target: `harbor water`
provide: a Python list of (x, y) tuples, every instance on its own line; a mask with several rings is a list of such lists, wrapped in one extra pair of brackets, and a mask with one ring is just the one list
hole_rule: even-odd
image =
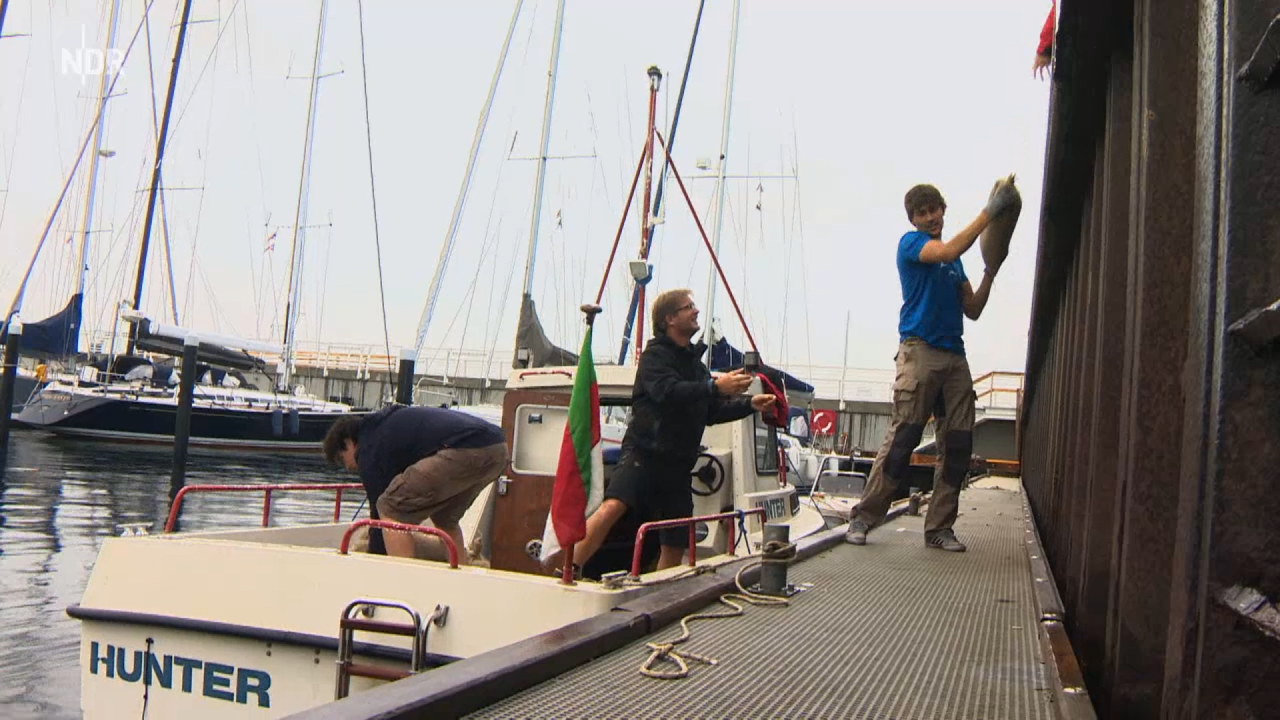
[[(67, 607), (79, 602), (103, 538), (120, 534), (129, 526), (142, 525), (160, 533), (168, 513), (172, 449), (57, 439), (42, 433), (15, 430), (0, 478), (0, 669), (0, 716), (7, 720), (80, 718), (79, 624), (65, 613)], [(188, 464), (186, 484), (206, 483), (349, 482), (356, 478), (324, 465), (318, 454), (289, 456), (193, 449)], [(183, 505), (183, 530), (254, 526), (261, 521), (262, 502), (260, 494), (195, 495)], [(277, 493), (272, 502), (272, 524), (330, 521), (333, 494)], [(342, 509), (345, 519), (354, 515), (364, 495), (348, 492)]]

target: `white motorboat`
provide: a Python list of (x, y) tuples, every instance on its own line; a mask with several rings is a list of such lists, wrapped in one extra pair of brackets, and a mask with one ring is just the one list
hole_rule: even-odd
[[(575, 368), (513, 371), (504, 401), (503, 424), (512, 453), (506, 474), (479, 498), (463, 522), (477, 564), (452, 568), (448, 562), (396, 558), (349, 551), (353, 526), (336, 524), (115, 537), (104, 541), (80, 603), (67, 611), (81, 622), (82, 707), (87, 719), (137, 717), (145, 708), (152, 717), (277, 717), (328, 702), (344, 691), (357, 692), (409, 673), (495, 649), (602, 613), (652, 591), (654, 581), (681, 583), (699, 571), (685, 567), (647, 573), (628, 559), (602, 582), (580, 581), (570, 586), (546, 574), (531, 554), (544, 532)], [(732, 562), (759, 547), (762, 520), (789, 525), (792, 540), (823, 530), (821, 514), (800, 502), (794, 486), (779, 481), (777, 433), (757, 415), (707, 429), (702, 442), (706, 449), (692, 476), (697, 565), (705, 569)], [(602, 406), (625, 407), (631, 401), (634, 367), (597, 367)]]
[(841, 470), (833, 457), (831, 462), (827, 462), (815, 480), (810, 492), (804, 500), (806, 504), (820, 513), (826, 522), (828, 529), (848, 522), (852, 511), (863, 495), (868, 479), (865, 473), (853, 471)]

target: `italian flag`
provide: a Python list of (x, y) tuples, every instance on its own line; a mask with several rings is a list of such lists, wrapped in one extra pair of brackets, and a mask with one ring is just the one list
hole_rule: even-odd
[(600, 506), (603, 498), (603, 469), (598, 386), (592, 355), (592, 326), (588, 324), (575, 376), (554, 486), (549, 519), (545, 526), (541, 554), (542, 560), (586, 537), (586, 517)]

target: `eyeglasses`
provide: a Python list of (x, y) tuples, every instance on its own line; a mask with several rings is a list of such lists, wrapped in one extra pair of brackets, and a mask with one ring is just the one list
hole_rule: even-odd
[(696, 304), (690, 303), (677, 308), (676, 311), (677, 313), (682, 312), (686, 310), (696, 310)]

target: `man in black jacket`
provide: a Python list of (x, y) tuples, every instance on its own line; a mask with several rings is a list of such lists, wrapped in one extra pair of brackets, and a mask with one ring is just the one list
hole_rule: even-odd
[[(692, 344), (692, 338), (699, 330), (698, 311), (687, 288), (659, 294), (652, 306), (652, 321), (655, 337), (649, 341), (638, 362), (632, 402), (632, 416), (623, 439), (619, 461), (606, 488), (601, 506), (588, 518), (586, 538), (575, 545), (574, 562), (582, 567), (599, 548), (611, 529), (630, 509), (646, 522), (692, 516), (691, 470), (700, 451), (702, 435), (707, 425), (733, 421), (770, 408), (776, 399), (770, 394), (737, 397), (752, 383), (752, 375), (741, 369), (713, 378), (701, 359), (706, 351), (705, 343)], [(688, 546), (688, 530), (681, 528), (660, 530), (661, 552), (657, 569), (678, 566)], [(554, 555), (543, 564), (550, 569), (560, 561)]]
[[(429, 517), (435, 526), (451, 536), (459, 552), (459, 563), (467, 563), (467, 550), (458, 522), (483, 489), (499, 477), (509, 457), (502, 429), (484, 420), (461, 411), (429, 407), (408, 407), (395, 405), (364, 417), (344, 417), (334, 422), (322, 444), (326, 460), (359, 473), (367, 494), (373, 518), (417, 525)], [(413, 536), (399, 532), (382, 533), (376, 530), (370, 532), (370, 552), (379, 553), (382, 539), (387, 554), (403, 557), (415, 557)]]

